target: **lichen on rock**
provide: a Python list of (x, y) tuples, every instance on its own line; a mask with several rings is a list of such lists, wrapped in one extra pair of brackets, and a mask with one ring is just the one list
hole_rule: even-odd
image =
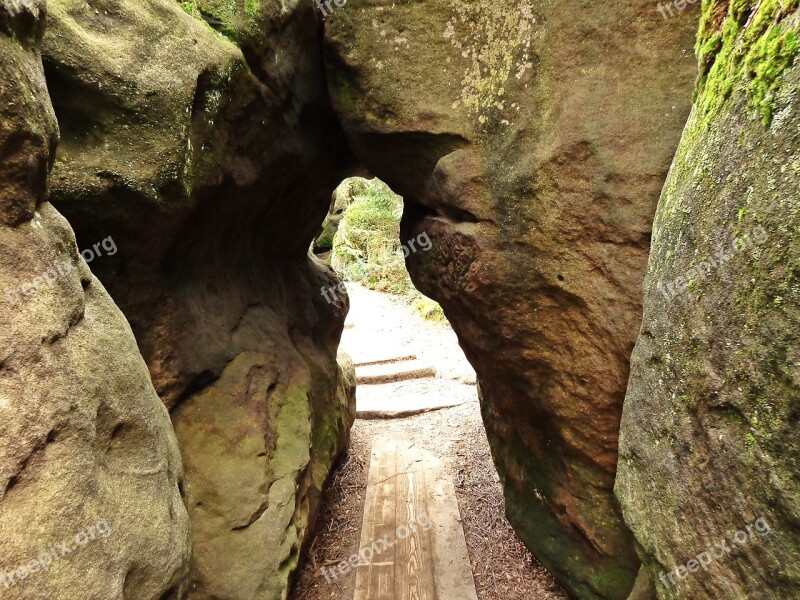
[[(357, 156), (367, 169), (404, 198), (401, 240), (427, 232), (433, 249), (411, 255), (406, 262), (416, 287), (441, 304), (481, 382), (484, 423), (504, 489), (508, 518), (529, 548), (575, 598), (626, 599), (640, 566), (613, 494), (619, 424), (632, 347), (640, 325), (641, 288), (654, 209), (688, 112), (697, 67), (691, 52), (697, 30), (691, 14), (664, 22), (649, 0), (604, 5), (581, 2), (477, 2), (351, 0), (325, 25), (325, 56), (333, 105)], [(391, 41), (404, 39), (402, 52)]]
[[(795, 30), (800, 12), (796, 2), (708, 2), (699, 55), (701, 63), (707, 60), (709, 28), (734, 33), (721, 40), (716, 61), (701, 85), (661, 197), (655, 219), (652, 249), (645, 284), (644, 324), (634, 351), (620, 435), (620, 460), (616, 488), (626, 520), (637, 538), (637, 548), (660, 599), (787, 598), (800, 595), (800, 548), (795, 531), (800, 498), (799, 451), (795, 429), (800, 397), (800, 358), (796, 336), (800, 328), (800, 205), (796, 196), (800, 185), (800, 108), (798, 63), (763, 49)], [(736, 548), (699, 573), (681, 574), (676, 586), (667, 575), (712, 546), (726, 542)], [(688, 280), (687, 292), (671, 299), (663, 293), (664, 284), (680, 278)], [(714, 272), (702, 277), (697, 274), (712, 258), (718, 263)], [(753, 534), (753, 524), (760, 518), (770, 532)], [(744, 545), (730, 541), (738, 530), (744, 531)]]
[(463, 78), (461, 96), (452, 104), (455, 109), (462, 103), (479, 123), (497, 125), (497, 115), (502, 113), (505, 109), (518, 106), (507, 92), (506, 85), (510, 78), (521, 79), (525, 72), (533, 68), (533, 44), (536, 33), (536, 20), (533, 1), (527, 0), (478, 1), (456, 0), (450, 4), (454, 15), (447, 23), (444, 35), (459, 51), (468, 64)]

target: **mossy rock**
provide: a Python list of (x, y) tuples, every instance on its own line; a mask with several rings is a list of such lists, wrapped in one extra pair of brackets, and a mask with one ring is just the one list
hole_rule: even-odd
[[(800, 494), (800, 450), (795, 429), (800, 406), (800, 206), (796, 198), (800, 184), (800, 67), (794, 59), (800, 11), (797, 1), (777, 2), (706, 2), (698, 49), (703, 70), (696, 101), (658, 205), (645, 289), (644, 324), (633, 354), (620, 438), (620, 463), (616, 488), (623, 512), (660, 599), (800, 598), (800, 543), (795, 532)], [(700, 573), (693, 573), (674, 586), (663, 575), (722, 540), (730, 541), (735, 531), (745, 530), (746, 544)], [(751, 535), (756, 519), (764, 519), (772, 531), (767, 535)], [(681, 293), (672, 294), (667, 287), (680, 279)]]

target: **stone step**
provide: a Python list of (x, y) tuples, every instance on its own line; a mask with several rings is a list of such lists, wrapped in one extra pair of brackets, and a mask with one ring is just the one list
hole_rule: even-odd
[(356, 368), (361, 367), (380, 365), (403, 362), (408, 361), (416, 360), (418, 357), (414, 354), (410, 355), (407, 355), (374, 360), (366, 361), (355, 363)]
[(449, 408), (471, 402), (478, 403), (476, 386), (437, 378), (426, 378), (403, 382), (358, 386), (356, 392), (357, 419), (384, 419), (403, 418), (441, 409)]
[(432, 366), (416, 359), (390, 363), (380, 362), (377, 364), (365, 365), (356, 367), (356, 377), (358, 385), (382, 384), (436, 376), (436, 369)]

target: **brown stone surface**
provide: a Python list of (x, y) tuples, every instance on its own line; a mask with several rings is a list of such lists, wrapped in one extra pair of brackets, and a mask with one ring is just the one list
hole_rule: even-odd
[(786, 600), (800, 597), (800, 445), (797, 431), (800, 414), (800, 178), (800, 46), (800, 10), (797, 3), (709, 2), (699, 41), (701, 73), (695, 103), (658, 206), (645, 288), (644, 324), (635, 349), (622, 423), (617, 495), (660, 599), (713, 600), (721, 599)]
[[(315, 521), (322, 487), (353, 423), (355, 374), (350, 360), (336, 354), (348, 302), (344, 295), (329, 303), (319, 291), (336, 283), (332, 271), (306, 254), (338, 183), (356, 168), (379, 176), (406, 198), (402, 240), (427, 233), (433, 248), (409, 255), (408, 264), (418, 288), (441, 302), (480, 381), (484, 421), (506, 495), (508, 516), (527, 545), (576, 599), (620, 599), (652, 592), (646, 573), (662, 598), (795, 597), (798, 584), (796, 444), (792, 432), (797, 420), (797, 66), (797, 11), (796, 3), (705, 3), (698, 99), (658, 211), (646, 291), (645, 320), (628, 385), (628, 365), (642, 310), (641, 288), (657, 200), (690, 106), (697, 6), (664, 20), (651, 0), (609, 4), (516, 0), (349, 0), (322, 24), (309, 0), (245, 2), (141, 0), (52, 0), (46, 35), (41, 2), (16, 0), (0, 10), (0, 282), (12, 310), (0, 310), (0, 469), (0, 526), (17, 533), (0, 542), (0, 568), (16, 568), (45, 541), (59, 542), (105, 520), (112, 532), (10, 591), (22, 598), (69, 597), (76, 588), (89, 597), (170, 598), (188, 589), (191, 598), (284, 599)], [(770, 535), (676, 592), (657, 577), (761, 516), (771, 525)], [(686, 272), (725, 241), (759, 225), (770, 243), (729, 260), (726, 269), (664, 305), (657, 286)], [(73, 225), (82, 248), (109, 240), (90, 265), (128, 318), (152, 377), (152, 386), (125, 320), (78, 254), (71, 228), (48, 202), (46, 176), (54, 158), (51, 199)], [(628, 386), (617, 490), (631, 534), (613, 497), (622, 402)], [(194, 525), (194, 559), (187, 579), (188, 530), (181, 492)], [(170, 410), (186, 468), (185, 484), (165, 406)], [(73, 265), (51, 285), (45, 276), (56, 261)], [(14, 299), (25, 282), (38, 289)], [(55, 115), (63, 132), (57, 155)], [(44, 78), (37, 49), (43, 38)]]
[(354, 151), (367, 168), (406, 198), (403, 239), (425, 231), (434, 242), (431, 252), (412, 254), (408, 263), (417, 287), (443, 305), (481, 382), (485, 421), (498, 468), (504, 481), (509, 518), (535, 554), (577, 598), (626, 598), (639, 565), (613, 496), (619, 422), (627, 380), (629, 355), (640, 324), (641, 286), (656, 202), (688, 111), (695, 68), (692, 55), (696, 10), (665, 22), (650, 0), (615, 3), (426, 0), (414, 3), (350, 0), (326, 24), (326, 63), (332, 100)]

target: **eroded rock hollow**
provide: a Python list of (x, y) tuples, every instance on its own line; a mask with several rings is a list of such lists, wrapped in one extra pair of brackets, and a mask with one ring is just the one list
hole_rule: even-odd
[(127, 321), (79, 254), (72, 228), (48, 201), (46, 180), (54, 155), (59, 133), (45, 82), (39, 50), (45, 15), (45, 3), (35, 2), (14, 13), (0, 8), (0, 288), (4, 293), (0, 322), (0, 555), (0, 595), (5, 598), (39, 599), (48, 598), (177, 598), (185, 595), (190, 555), (189, 520), (181, 493), (184, 479), (179, 450), (166, 408), (157, 396)]

